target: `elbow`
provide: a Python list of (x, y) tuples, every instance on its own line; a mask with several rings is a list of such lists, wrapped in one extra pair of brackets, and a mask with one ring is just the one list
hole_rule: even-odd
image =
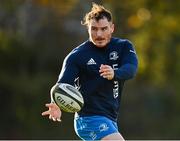
[(126, 79), (131, 79), (135, 77), (136, 76), (136, 72), (138, 71), (135, 70), (131, 70), (128, 74), (127, 76), (129, 77)]
[(131, 63), (128, 73), (127, 77), (128, 75), (128, 79), (131, 79), (135, 77), (137, 72), (137, 66), (136, 65), (132, 65)]

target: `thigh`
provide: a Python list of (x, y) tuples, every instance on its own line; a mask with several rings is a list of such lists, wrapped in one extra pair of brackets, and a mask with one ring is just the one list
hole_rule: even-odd
[(111, 133), (113, 134), (108, 135), (101, 139), (102, 141), (105, 140), (114, 140), (125, 141), (121, 134), (119, 133)]
[(113, 121), (103, 116), (89, 116), (87, 117), (81, 117), (75, 118), (74, 122), (74, 126), (76, 133), (81, 139), (86, 140), (99, 140), (105, 137), (114, 133), (118, 133), (117, 124)]

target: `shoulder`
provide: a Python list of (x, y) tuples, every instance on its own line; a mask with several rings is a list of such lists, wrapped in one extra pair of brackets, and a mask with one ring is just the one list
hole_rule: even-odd
[(133, 44), (130, 40), (126, 39), (116, 38), (112, 38), (113, 43), (115, 48), (117, 48), (115, 50), (119, 52), (120, 53), (122, 54), (120, 55), (131, 54), (136, 55), (136, 52)]
[(87, 45), (88, 47), (88, 41), (86, 41), (84, 42), (78, 46), (76, 47), (70, 52), (69, 53), (66, 57), (65, 60), (72, 60), (73, 61), (78, 60), (82, 53), (88, 49)]
[(133, 50), (135, 52), (134, 46), (132, 42), (130, 40), (126, 39), (116, 38), (112, 38), (112, 41), (114, 45), (116, 48), (117, 49), (122, 51), (123, 52), (127, 50)]
[(80, 53), (84, 51), (87, 51), (89, 49), (90, 43), (88, 40), (84, 42), (78, 46), (73, 49), (70, 53), (76, 53), (76, 54)]
[(73, 51), (76, 51), (77, 53), (81, 53), (91, 49), (90, 46), (92, 45), (90, 41), (88, 40), (84, 42), (75, 48)]
[(119, 38), (115, 37), (113, 37), (112, 40), (113, 43), (117, 45), (124, 46), (133, 46), (132, 42), (130, 40), (126, 39)]

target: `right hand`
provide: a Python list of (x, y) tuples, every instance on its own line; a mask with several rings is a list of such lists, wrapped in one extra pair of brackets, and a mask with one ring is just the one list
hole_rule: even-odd
[(104, 79), (105, 78), (109, 80), (112, 80), (114, 77), (114, 71), (112, 67), (108, 65), (105, 65), (101, 64), (99, 72), (100, 72), (100, 77), (101, 75)]
[(61, 117), (62, 113), (59, 107), (54, 103), (49, 103), (44, 105), (49, 108), (48, 110), (43, 112), (42, 115), (42, 116), (46, 116), (49, 115), (49, 119), (55, 121), (61, 122)]

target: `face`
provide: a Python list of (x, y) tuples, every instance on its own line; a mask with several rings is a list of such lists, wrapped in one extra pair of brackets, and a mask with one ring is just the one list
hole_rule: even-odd
[(104, 47), (109, 43), (112, 36), (112, 34), (114, 30), (114, 24), (111, 23), (113, 22), (109, 22), (106, 18), (104, 18), (97, 21), (94, 19), (91, 20), (88, 25), (88, 30), (90, 41), (94, 43), (93, 44), (100, 48)]

